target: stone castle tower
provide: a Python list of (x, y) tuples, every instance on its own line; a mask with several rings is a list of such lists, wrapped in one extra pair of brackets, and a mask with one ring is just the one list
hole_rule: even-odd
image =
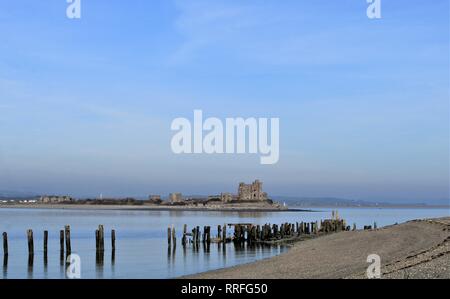
[(253, 201), (262, 201), (267, 200), (267, 193), (262, 191), (262, 184), (259, 180), (255, 180), (253, 183), (249, 184), (241, 183), (239, 184), (238, 195), (238, 200)]

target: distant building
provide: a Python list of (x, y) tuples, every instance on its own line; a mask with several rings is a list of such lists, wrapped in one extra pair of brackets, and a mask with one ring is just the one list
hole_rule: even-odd
[(234, 194), (228, 193), (221, 193), (220, 197), (222, 202), (229, 202), (233, 201), (234, 196), (232, 195)]
[(155, 204), (159, 204), (163, 201), (162, 200), (160, 195), (150, 195), (149, 198), (149, 202)]
[(172, 203), (178, 203), (183, 202), (183, 198), (181, 193), (170, 193), (169, 196), (169, 201)]
[(74, 201), (74, 199), (72, 197), (68, 196), (41, 196), (40, 198), (40, 202), (43, 203), (69, 203)]
[(244, 201), (267, 201), (268, 197), (267, 193), (262, 191), (262, 184), (259, 180), (255, 180), (254, 182), (250, 184), (240, 183), (238, 189), (238, 194), (236, 195), (229, 193), (221, 193), (220, 198), (223, 203), (235, 202)]
[(262, 184), (263, 183), (256, 179), (253, 183), (249, 184), (241, 183), (239, 184), (238, 193), (238, 200), (243, 201), (263, 201), (268, 199), (267, 193), (262, 191)]

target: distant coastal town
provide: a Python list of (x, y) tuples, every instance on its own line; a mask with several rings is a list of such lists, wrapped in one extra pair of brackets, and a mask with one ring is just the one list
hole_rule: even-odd
[(225, 192), (215, 195), (211, 195), (203, 197), (197, 196), (184, 196), (179, 192), (170, 193), (166, 198), (160, 195), (149, 195), (146, 200), (140, 200), (132, 197), (120, 198), (105, 198), (101, 195), (97, 198), (78, 199), (68, 195), (42, 195), (34, 198), (20, 199), (19, 200), (7, 199), (0, 200), (0, 204), (33, 205), (79, 205), (128, 206), (141, 206), (167, 208), (202, 208), (207, 209), (238, 208), (286, 210), (286, 206), (270, 199), (267, 193), (263, 191), (263, 183), (256, 179), (253, 183), (247, 184), (243, 182), (239, 183), (236, 194)]

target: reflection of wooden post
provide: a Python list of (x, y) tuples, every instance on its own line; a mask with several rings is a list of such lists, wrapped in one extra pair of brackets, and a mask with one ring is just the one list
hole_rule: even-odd
[(33, 255), (34, 253), (34, 247), (33, 232), (31, 229), (27, 230), (28, 247), (28, 249), (29, 255)]
[(7, 233), (5, 232), (3, 232), (3, 251), (4, 255), (8, 255), (8, 244)]
[(44, 251), (44, 256), (47, 256), (48, 240), (48, 231), (44, 231), (44, 243), (43, 245), (44, 249), (43, 247)]

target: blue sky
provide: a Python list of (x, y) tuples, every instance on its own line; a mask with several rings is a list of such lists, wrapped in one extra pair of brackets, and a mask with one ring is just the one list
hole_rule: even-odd
[[(129, 1), (81, 0), (81, 20), (70, 20), (65, 15), (66, 1), (0, 0), (0, 189), (69, 194), (77, 196), (165, 194), (176, 191), (191, 194), (235, 191), (238, 182), (261, 178), (270, 194), (298, 196), (329, 196), (368, 200), (425, 201), (449, 198), (449, 1), (382, 1), (382, 20), (371, 20), (366, 17), (366, 0), (287, 0), (283, 1), (267, 0), (178, 0)], [(193, 109), (202, 109), (206, 117), (280, 117), (280, 162), (275, 165), (260, 165), (257, 155), (174, 155), (170, 148), (170, 122), (177, 117), (192, 118)]]

